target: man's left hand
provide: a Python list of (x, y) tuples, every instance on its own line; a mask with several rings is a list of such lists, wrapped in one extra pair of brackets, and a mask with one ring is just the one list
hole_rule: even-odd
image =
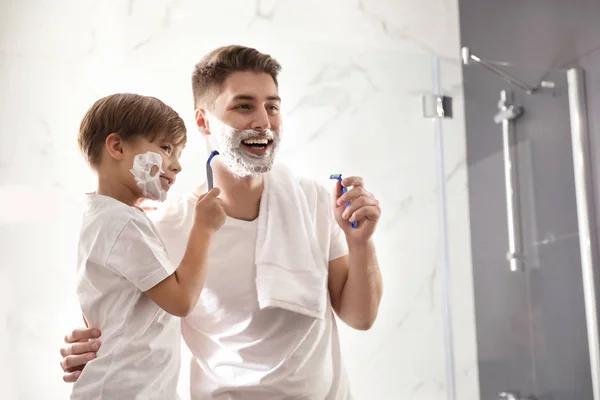
[[(350, 242), (365, 243), (369, 241), (374, 232), (381, 215), (381, 209), (378, 201), (373, 194), (365, 190), (363, 179), (359, 177), (348, 177), (337, 183), (333, 194), (334, 204), (334, 214), (337, 222), (345, 233), (347, 238)], [(349, 189), (346, 193), (342, 195), (342, 186)], [(351, 222), (357, 222), (357, 228), (351, 228)], [(349, 201), (349, 206), (345, 206)]]

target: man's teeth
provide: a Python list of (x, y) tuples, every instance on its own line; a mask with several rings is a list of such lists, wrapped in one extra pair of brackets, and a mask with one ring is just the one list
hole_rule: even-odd
[(269, 143), (268, 139), (248, 139), (241, 142), (247, 145), (261, 145), (265, 146)]

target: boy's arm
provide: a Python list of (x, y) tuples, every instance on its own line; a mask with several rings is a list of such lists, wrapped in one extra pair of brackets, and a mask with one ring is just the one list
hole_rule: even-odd
[(132, 219), (122, 230), (113, 247), (106, 263), (108, 269), (125, 278), (143, 292), (161, 308), (170, 314), (180, 317), (188, 315), (197, 302), (205, 280), (208, 248), (214, 229), (196, 223), (191, 228), (185, 253), (179, 266), (175, 268), (171, 261), (162, 241), (157, 235), (150, 222), (142, 219)]
[(116, 241), (106, 264), (109, 269), (124, 277), (142, 291), (160, 307), (170, 314), (181, 317), (188, 315), (197, 303), (206, 278), (208, 249), (212, 236), (225, 222), (226, 216), (221, 200), (217, 197), (221, 191), (216, 188), (205, 194), (200, 196), (195, 206), (193, 223), (188, 238), (186, 250), (179, 266), (175, 269), (170, 260), (163, 243), (148, 219), (132, 219), (124, 228)]
[[(193, 226), (190, 232), (187, 249), (178, 269), (172, 274), (145, 292), (157, 305), (173, 315), (187, 315), (195, 305), (203, 286), (206, 274), (206, 260), (211, 232)], [(90, 328), (84, 315), (84, 322), (87, 328), (79, 328), (66, 335), (64, 339), (66, 345), (59, 350), (62, 357), (60, 364), (64, 372), (63, 380), (68, 383), (77, 381), (85, 365), (94, 358), (101, 345), (100, 340), (93, 340), (100, 338), (101, 332), (96, 328)], [(198, 264), (203, 264), (199, 269)]]
[(207, 255), (212, 231), (195, 226), (191, 229), (185, 254), (179, 266), (176, 271), (158, 284), (145, 292), (151, 300), (167, 312), (173, 315), (183, 317), (189, 314), (196, 305), (205, 281), (207, 269)]
[[(186, 315), (194, 307), (203, 286), (206, 274), (206, 260), (211, 232), (193, 226), (190, 232), (187, 249), (178, 269), (173, 273), (145, 292), (157, 305), (173, 315)], [(76, 382), (87, 362), (95, 358), (97, 352), (101, 345), (99, 340), (101, 333), (98, 328), (91, 328), (83, 315), (86, 328), (79, 328), (66, 335), (64, 341), (66, 345), (59, 350), (62, 357), (60, 364), (63, 371), (63, 380), (68, 383)], [(148, 252), (140, 252), (130, 251), (129, 255), (133, 257), (149, 256)], [(152, 252), (152, 257), (161, 258), (160, 253), (156, 255)], [(133, 273), (128, 270), (128, 275), (133, 278)]]

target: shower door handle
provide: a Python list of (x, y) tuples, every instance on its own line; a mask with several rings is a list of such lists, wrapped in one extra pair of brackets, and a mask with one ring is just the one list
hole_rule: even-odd
[(519, 392), (500, 392), (498, 396), (497, 400), (536, 400), (536, 398), (531, 396), (526, 397), (522, 397)]
[(521, 244), (522, 239), (521, 230), (521, 221), (518, 192), (518, 177), (516, 163), (516, 143), (514, 131), (514, 121), (523, 114), (523, 108), (508, 103), (508, 93), (503, 89), (498, 105), (499, 111), (494, 118), (494, 122), (502, 125), (504, 169), (506, 200), (508, 238), (508, 246), (507, 259), (511, 271), (521, 270), (523, 262)]
[(522, 399), (519, 393), (517, 392), (500, 392), (497, 399), (500, 400), (522, 400)]
[(536, 398), (531, 396), (524, 397), (523, 398), (519, 392), (502, 392), (498, 394), (498, 400), (536, 400)]

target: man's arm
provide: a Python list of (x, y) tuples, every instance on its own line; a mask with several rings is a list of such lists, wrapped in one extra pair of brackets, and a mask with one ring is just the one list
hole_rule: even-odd
[[(336, 222), (344, 233), (349, 252), (347, 256), (340, 257), (329, 262), (329, 270), (328, 287), (333, 308), (342, 321), (355, 329), (366, 330), (372, 326), (377, 316), (382, 294), (382, 279), (373, 243), (371, 239), (381, 214), (379, 204), (376, 198), (364, 188), (363, 180), (359, 177), (350, 177), (335, 185), (333, 200), (333, 211)], [(342, 187), (353, 187), (344, 194)], [(352, 228), (351, 222), (357, 222), (356, 228)]]
[(329, 262), (329, 274), (328, 285), (333, 308), (341, 320), (354, 329), (367, 330), (372, 326), (377, 316), (382, 294), (382, 280), (373, 243), (369, 242), (362, 246), (349, 246), (349, 255), (338, 258)]

